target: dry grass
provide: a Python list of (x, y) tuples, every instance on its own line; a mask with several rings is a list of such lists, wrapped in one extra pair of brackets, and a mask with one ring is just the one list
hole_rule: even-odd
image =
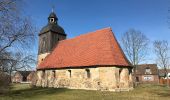
[(9, 94), (0, 95), (0, 100), (170, 100), (170, 88), (169, 90), (166, 86), (154, 85), (147, 84), (143, 85), (139, 85), (138, 87), (131, 91), (127, 92), (108, 92), (96, 91), (78, 90), (65, 89), (43, 88), (30, 88), (29, 85), (25, 84), (14, 84)]

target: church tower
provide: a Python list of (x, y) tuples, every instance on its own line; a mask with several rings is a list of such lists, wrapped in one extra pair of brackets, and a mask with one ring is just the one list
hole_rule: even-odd
[(67, 35), (65, 33), (63, 28), (58, 25), (58, 19), (55, 13), (52, 11), (49, 16), (48, 19), (48, 23), (45, 27), (44, 26), (41, 30), (39, 34), (39, 42), (38, 57), (38, 65), (42, 62), (47, 55), (50, 54), (54, 47), (58, 45), (56, 44), (61, 40), (67, 39), (66, 38)]

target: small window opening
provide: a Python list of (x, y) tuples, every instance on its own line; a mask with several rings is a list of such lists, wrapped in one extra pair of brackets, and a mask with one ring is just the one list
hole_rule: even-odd
[(87, 78), (90, 78), (91, 77), (90, 72), (89, 68), (88, 70), (87, 68), (86, 71)]
[(50, 22), (54, 22), (54, 18), (52, 18), (51, 17)]
[(120, 76), (123, 69), (121, 67), (119, 70), (119, 76)]
[(139, 77), (136, 77), (136, 82), (139, 82)]
[(121, 67), (119, 70), (119, 82), (121, 79), (121, 73), (123, 69)]
[(128, 70), (130, 76), (132, 73), (132, 69), (130, 68)]
[(45, 76), (45, 70), (43, 70), (42, 73), (42, 77), (44, 80)]
[(56, 73), (54, 69), (52, 72), (52, 75), (54, 79), (56, 77)]
[(69, 78), (71, 78), (71, 70), (68, 70), (69, 74)]

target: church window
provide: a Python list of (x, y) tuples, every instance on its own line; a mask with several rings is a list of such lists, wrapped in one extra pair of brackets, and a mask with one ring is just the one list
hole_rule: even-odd
[(119, 82), (121, 79), (122, 75), (121, 74), (123, 69), (121, 67), (119, 70)]
[(89, 68), (88, 70), (87, 68), (86, 71), (87, 78), (90, 78), (91, 77), (90, 72)]
[(42, 73), (42, 78), (45, 79), (45, 70), (43, 70)]
[(52, 72), (52, 77), (55, 78), (56, 77), (56, 73), (54, 69)]
[(69, 78), (71, 78), (71, 74), (72, 74), (70, 69), (69, 71), (68, 69), (68, 74)]
[(119, 76), (120, 76), (123, 69), (121, 67), (119, 70)]

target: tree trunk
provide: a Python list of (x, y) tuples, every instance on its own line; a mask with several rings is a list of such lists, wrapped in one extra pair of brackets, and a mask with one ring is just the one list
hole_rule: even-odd
[(166, 67), (164, 66), (165, 75), (167, 79), (167, 83), (166, 81), (167, 84), (168, 89), (169, 87), (169, 82), (168, 73)]
[(168, 73), (166, 73), (167, 81), (167, 86), (169, 89), (169, 80)]
[(10, 83), (12, 83), (12, 65), (9, 71), (10, 77)]
[(134, 81), (133, 79), (134, 85), (135, 88), (137, 86), (136, 79), (136, 67), (135, 64), (133, 69), (134, 73), (134, 79), (133, 77)]

